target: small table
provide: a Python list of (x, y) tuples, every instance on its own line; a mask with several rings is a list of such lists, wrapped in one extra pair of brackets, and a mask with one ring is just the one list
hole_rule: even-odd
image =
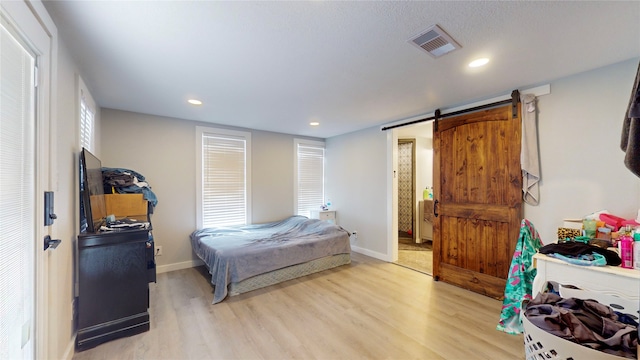
[(325, 221), (327, 221), (334, 224), (337, 224), (336, 219), (336, 211), (334, 210), (314, 210), (310, 211), (310, 218), (315, 219), (319, 219)]

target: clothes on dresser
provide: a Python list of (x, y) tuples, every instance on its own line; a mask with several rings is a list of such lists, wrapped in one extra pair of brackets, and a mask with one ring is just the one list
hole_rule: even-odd
[(596, 253), (586, 255), (570, 256), (566, 256), (557, 253), (553, 253), (548, 255), (572, 264), (583, 266), (603, 266), (607, 265), (606, 259), (603, 255)]
[(158, 201), (156, 196), (142, 174), (129, 169), (117, 168), (111, 168), (103, 167), (102, 170), (104, 184), (106, 188), (113, 188), (116, 192), (121, 194), (132, 193), (142, 193), (145, 200), (149, 201), (154, 208), (157, 205)]
[(134, 181), (135, 177), (131, 174), (127, 172), (118, 172), (109, 170), (107, 171), (103, 171), (103, 181), (106, 185), (110, 186), (123, 187), (134, 185)]
[(503, 303), (500, 318), (496, 329), (511, 334), (518, 334), (524, 331), (522, 323), (521, 310), (523, 301), (532, 298), (532, 294), (533, 280), (537, 272), (533, 265), (532, 259), (538, 250), (542, 245), (539, 235), (532, 224), (525, 218), (521, 223), (519, 236), (510, 267), (508, 277), (506, 283)]
[(638, 344), (637, 327), (620, 322), (618, 317), (610, 307), (593, 300), (585, 300), (574, 298), (563, 298), (555, 294), (547, 293), (539, 293), (535, 298), (527, 304), (524, 314), (530, 322), (539, 328), (559, 337), (606, 353), (629, 358), (635, 358)]
[(579, 242), (566, 242), (562, 243), (554, 243), (543, 246), (539, 250), (540, 253), (549, 255), (554, 254), (559, 254), (568, 257), (572, 257), (578, 259), (583, 255), (591, 255), (595, 253), (605, 256), (607, 266), (608, 265), (615, 266), (619, 266), (622, 262), (619, 256), (616, 252), (593, 245)]

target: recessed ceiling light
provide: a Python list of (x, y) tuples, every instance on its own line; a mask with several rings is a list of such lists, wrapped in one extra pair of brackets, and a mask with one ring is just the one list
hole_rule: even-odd
[(317, 122), (313, 121), (315, 122), (310, 122), (309, 125), (314, 126), (318, 126), (319, 124), (319, 122)]
[(193, 105), (202, 105), (202, 101), (194, 99), (189, 99), (188, 102), (189, 103)]
[(489, 59), (487, 58), (480, 58), (471, 62), (468, 66), (471, 67), (478, 67), (486, 65), (489, 61)]

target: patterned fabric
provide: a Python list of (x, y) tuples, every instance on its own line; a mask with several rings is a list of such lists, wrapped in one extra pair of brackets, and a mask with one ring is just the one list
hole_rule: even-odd
[(413, 211), (415, 206), (413, 202), (413, 143), (410, 142), (406, 143), (399, 143), (398, 146), (398, 230), (406, 232), (413, 231)]
[(523, 300), (532, 300), (532, 285), (537, 271), (533, 266), (532, 258), (542, 245), (539, 235), (532, 224), (526, 219), (522, 219), (519, 236), (510, 267), (508, 277), (506, 283), (503, 304), (499, 322), (496, 329), (511, 334), (519, 334), (523, 332), (523, 328), (521, 316), (521, 308)]

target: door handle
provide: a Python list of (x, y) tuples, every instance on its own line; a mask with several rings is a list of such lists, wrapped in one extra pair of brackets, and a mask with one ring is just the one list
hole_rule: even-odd
[(54, 212), (54, 193), (51, 191), (45, 191), (44, 194), (44, 226), (48, 226), (52, 225), (57, 216)]
[(44, 239), (44, 250), (47, 250), (48, 248), (55, 249), (61, 242), (61, 240), (57, 240), (51, 239), (52, 238), (48, 235), (46, 235)]
[(434, 209), (433, 211), (434, 217), (438, 217), (437, 207), (439, 202), (440, 201), (436, 200), (434, 202)]

